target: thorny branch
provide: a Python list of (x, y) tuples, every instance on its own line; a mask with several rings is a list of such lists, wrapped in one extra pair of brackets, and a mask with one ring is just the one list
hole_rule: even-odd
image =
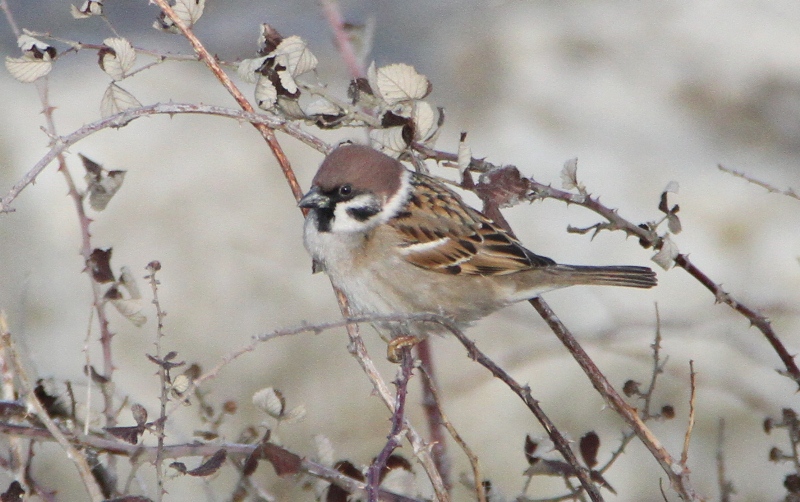
[(323, 153), (330, 151), (331, 147), (321, 140), (296, 126), (277, 116), (238, 110), (219, 106), (187, 103), (162, 103), (147, 106), (132, 108), (100, 120), (87, 124), (65, 136), (54, 136), (53, 144), (50, 149), (9, 191), (0, 201), (0, 213), (13, 211), (11, 204), (26, 186), (34, 182), (37, 176), (54, 160), (71, 146), (99, 131), (110, 128), (119, 128), (138, 118), (151, 115), (204, 114), (231, 118), (279, 130), (295, 138)]
[(687, 463), (690, 441), (695, 422), (696, 385), (696, 374), (694, 370), (694, 363), (691, 359), (689, 363), (690, 367), (690, 396), (689, 421), (685, 435), (681, 457), (681, 465), (686, 466)]
[(437, 409), (437, 413), (441, 420), (442, 424), (451, 436), (461, 448), (467, 457), (470, 463), (472, 471), (474, 488), (478, 502), (487, 502), (486, 491), (482, 481), (479, 459), (466, 442), (457, 431), (444, 412), (443, 405), (437, 387), (428, 373), (425, 367), (421, 365), (420, 369), (425, 380), (426, 380), (425, 387), (428, 389), (431, 396)]
[(718, 167), (719, 170), (743, 179), (751, 183), (766, 189), (768, 192), (781, 194), (795, 199), (800, 200), (800, 196), (793, 188), (781, 189), (775, 187), (763, 181), (753, 178), (745, 173), (733, 170), (719, 164)]
[[(166, 364), (159, 364), (160, 396), (159, 395), (160, 409), (159, 420), (156, 421), (156, 429), (157, 443), (155, 464), (157, 485), (156, 502), (160, 502), (165, 492), (162, 466), (165, 436), (166, 407), (169, 400), (168, 379)], [(156, 277), (156, 273), (161, 267), (159, 262), (151, 262), (147, 267), (149, 274), (147, 278), (150, 284), (153, 297), (152, 302), (156, 309), (157, 324), (156, 329), (156, 340), (154, 344), (156, 348), (156, 359), (162, 362), (162, 352), (161, 341), (163, 337), (164, 320), (166, 313), (162, 310), (158, 295), (158, 287), (159, 283)]]
[(428, 424), (428, 429), (432, 446), (432, 455), (437, 467), (448, 490), (452, 487), (450, 459), (447, 454), (447, 449), (444, 422), (440, 408), (437, 404), (434, 394), (434, 388), (437, 384), (435, 374), (435, 362), (430, 340), (422, 340), (416, 346), (417, 353), (420, 361), (420, 366), (424, 371), (425, 378), (422, 379), (422, 405)]
[[(663, 243), (663, 239), (653, 230), (645, 228), (625, 219), (616, 211), (600, 203), (598, 199), (589, 195), (577, 194), (557, 189), (528, 178), (523, 178), (513, 166), (496, 166), (482, 159), (474, 159), (470, 160), (469, 169), (483, 174), (481, 182), (477, 188), (480, 196), (480, 189), (501, 191), (507, 205), (523, 201), (531, 201), (548, 198), (585, 207), (606, 219), (608, 223), (600, 223), (595, 226), (595, 231), (604, 230), (618, 230), (638, 239), (644, 247), (659, 249)], [(786, 369), (786, 374), (800, 386), (800, 371), (791, 353), (787, 350), (774, 331), (769, 319), (738, 301), (691, 262), (687, 254), (679, 254), (675, 259), (675, 264), (682, 268), (710, 291), (714, 296), (716, 302), (724, 303), (742, 315), (761, 331), (778, 355)], [(433, 149), (420, 144), (414, 144), (414, 148), (428, 158), (441, 162), (454, 163), (458, 161), (458, 155)], [(500, 184), (496, 181), (505, 177)]]
[[(267, 141), (280, 164), (295, 197), (299, 197), (301, 193), (293, 172), (274, 135), (274, 129), (283, 130), (296, 137), (300, 137), (306, 142), (323, 153), (328, 151), (329, 147), (314, 137), (297, 129), (279, 118), (255, 114), (247, 101), (229, 80), (217, 63), (215, 58), (210, 55), (187, 27), (183, 26), (180, 20), (174, 14), (164, 0), (153, 0), (160, 6), (182, 31), (197, 52), (199, 58), (205, 62), (239, 103), (245, 111), (212, 112), (222, 116), (227, 116), (249, 121), (257, 127)], [(215, 107), (206, 107), (207, 111), (200, 111), (204, 106), (188, 105), (183, 106), (194, 107), (194, 110), (185, 109), (180, 111), (165, 111), (166, 107), (182, 105), (155, 105), (151, 107), (145, 107), (129, 110), (118, 115), (95, 123), (96, 130), (86, 130), (82, 136), (71, 137), (78, 132), (64, 138), (57, 138), (50, 151), (1, 201), (0, 212), (11, 211), (11, 203), (26, 185), (34, 181), (37, 175), (53, 160), (58, 158), (70, 185), (70, 191), (79, 195), (66, 170), (62, 154), (69, 145), (98, 130), (108, 127), (120, 127), (137, 117), (156, 113), (213, 113), (207, 110)], [(639, 227), (619, 217), (615, 211), (607, 208), (594, 199), (588, 196), (572, 194), (539, 184), (531, 180), (527, 180), (528, 184), (528, 190), (524, 197), (528, 200), (533, 200), (537, 198), (553, 198), (567, 202), (582, 205), (606, 218), (608, 222), (598, 223), (594, 229), (622, 230), (631, 235), (638, 237), (644, 245), (657, 247), (662, 239), (653, 231)], [(685, 255), (679, 255), (675, 263), (685, 269), (707, 287), (715, 296), (717, 301), (726, 303), (746, 317), (762, 331), (778, 353), (785, 365), (790, 376), (800, 383), (800, 374), (791, 356), (774, 333), (768, 320), (754, 311), (740, 304), (726, 293), (692, 264)], [(366, 372), (371, 363), (364, 349), (356, 328), (352, 325), (353, 319), (343, 321), (351, 336), (352, 348)], [(212, 378), (223, 366), (243, 353), (252, 350), (252, 346), (236, 353), (228, 359), (224, 359), (215, 369), (205, 375), (206, 378)], [(485, 171), (494, 167), (482, 161), (474, 161), (470, 167), (477, 171)], [(5, 11), (11, 25), (18, 32), (7, 8), (6, 0), (0, 0), (0, 8)], [(415, 444), (411, 428), (406, 423), (409, 437), (416, 448), (423, 444), (418, 436)], [(380, 377), (375, 370), (370, 377), (377, 390), (380, 386)], [(387, 402), (389, 408), (395, 416), (402, 416), (396, 402), (393, 406)], [(454, 330), (454, 333), (467, 347), (471, 355), (480, 354), (475, 347), (475, 353), (463, 339)], [(107, 361), (106, 375), (110, 376), (114, 368), (110, 364), (110, 345)], [(528, 389), (520, 388), (521, 392), (520, 397), (529, 404), (523, 395), (527, 390), (529, 399), (534, 405), (536, 401), (530, 398)], [(347, 303), (342, 301), (342, 296), (338, 294), (343, 313), (347, 315)], [(771, 191), (780, 191), (760, 182), (746, 178), (750, 181), (765, 187)], [(52, 117), (49, 105), (44, 108), (50, 122), (48, 126), (52, 126)], [(156, 455), (169, 448), (160, 443)], [(785, 194), (798, 198), (790, 188)], [(50, 127), (52, 137), (56, 137), (54, 127)], [(194, 385), (198, 385), (203, 381), (197, 378)], [(543, 302), (540, 308), (550, 310)], [(426, 322), (442, 322), (439, 320), (422, 320)], [(440, 156), (451, 155), (439, 152), (434, 152)], [(88, 237), (88, 221), (84, 229)], [(385, 402), (389, 392), (382, 394)], [(113, 409), (113, 407), (106, 406), (106, 412)], [(548, 318), (555, 318), (551, 311)], [(110, 342), (110, 332), (106, 331), (108, 338)], [(656, 356), (656, 369), (658, 369), (657, 354)], [(47, 102), (45, 92), (43, 102)], [(685, 468), (685, 456), (682, 462)], [(587, 488), (591, 496), (591, 488)], [(740, 173), (731, 172), (738, 176)], [(582, 472), (579, 467), (578, 474)], [(424, 148), (418, 148), (421, 152)], [(692, 387), (694, 397), (694, 385)], [(605, 391), (601, 391), (605, 397)]]
[[(187, 39), (200, 58), (209, 68), (222, 85), (234, 98), (239, 106), (245, 111), (251, 113), (255, 112), (253, 107), (220, 66), (215, 57), (211, 55), (192, 31), (174, 11), (168, 4), (166, 0), (151, 0), (158, 5)], [(303, 194), (290, 163), (276, 137), (273, 129), (263, 124), (253, 123), (254, 127), (259, 131), (268, 144), (278, 162), (296, 200), (300, 200)]]
[(367, 492), (369, 502), (377, 502), (381, 476), (389, 458), (393, 451), (400, 446), (404, 435), (405, 409), (409, 381), (412, 375), (413, 359), (409, 349), (405, 347), (403, 351), (399, 374), (394, 383), (396, 387), (394, 410), (392, 417), (392, 425), (390, 433), (387, 438), (387, 443), (369, 467), (367, 477)]
[(33, 413), (45, 426), (41, 431), (56, 440), (67, 456), (75, 465), (91, 500), (95, 502), (99, 502), (105, 499), (96, 481), (91, 472), (86, 456), (80, 453), (76, 449), (46, 411), (34, 392), (34, 387), (20, 361), (11, 334), (7, 329), (4, 318), (0, 325), (0, 342), (4, 356), (18, 379), (20, 396)]
[[(154, 462), (159, 454), (157, 446), (134, 445), (124, 442), (92, 435), (61, 433), (67, 443), (72, 442), (113, 455), (135, 458), (137, 462)], [(174, 459), (186, 457), (208, 457), (224, 448), (228, 454), (245, 457), (253, 453), (260, 444), (216, 443), (192, 443), (167, 445), (162, 448), (161, 454), (164, 459)], [(298, 455), (280, 446), (270, 444), (279, 456), (290, 456), (299, 460), (299, 471), (337, 485), (352, 493), (366, 493), (366, 484), (344, 475), (333, 469)], [(54, 435), (46, 428), (18, 425), (0, 422), (0, 433), (43, 441), (54, 441)], [(416, 499), (396, 494), (380, 489), (381, 500), (402, 502), (420, 502)]]
[(571, 334), (567, 328), (544, 301), (540, 297), (529, 301), (573, 356), (588, 377), (595, 388), (614, 411), (624, 419), (655, 458), (669, 478), (673, 488), (684, 500), (699, 500), (699, 496), (695, 492), (689, 480), (689, 471), (687, 467), (676, 462), (654, 434), (649, 429), (639, 415), (636, 409), (627, 404)]

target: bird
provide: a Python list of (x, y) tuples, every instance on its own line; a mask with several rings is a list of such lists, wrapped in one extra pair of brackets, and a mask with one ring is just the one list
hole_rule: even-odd
[[(552, 259), (533, 253), (508, 231), (481, 212), (469, 206), (459, 195), (435, 178), (406, 168), (401, 162), (368, 146), (346, 143), (331, 151), (325, 158), (312, 180), (310, 189), (297, 204), (308, 210), (304, 224), (303, 241), (317, 268), (326, 271), (334, 285), (346, 296), (352, 313), (364, 316), (412, 316), (416, 314), (436, 314), (447, 318), (462, 328), (510, 304), (534, 298), (548, 291), (575, 285), (604, 285), (650, 288), (657, 284), (656, 275), (648, 266), (586, 266), (558, 264)], [(377, 323), (390, 330), (391, 337), (426, 337), (429, 333), (445, 330), (412, 323)]]

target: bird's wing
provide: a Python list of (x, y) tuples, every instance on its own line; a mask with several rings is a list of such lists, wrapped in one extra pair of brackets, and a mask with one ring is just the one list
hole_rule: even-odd
[(535, 254), (528, 250), (516, 239), (484, 215), (465, 204), (459, 196), (437, 181), (424, 175), (414, 174), (412, 178), (413, 192), (405, 208), (388, 223), (400, 234), (402, 256), (408, 262), (419, 267), (439, 273), (473, 275), (503, 275), (543, 266), (555, 265), (553, 260)]

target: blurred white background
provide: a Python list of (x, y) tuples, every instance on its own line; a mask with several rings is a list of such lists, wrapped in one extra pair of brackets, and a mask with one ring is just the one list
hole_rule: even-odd
[[(538, 181), (559, 186), (562, 162), (578, 156), (578, 176), (592, 193), (632, 221), (656, 220), (660, 192), (673, 179), (681, 185), (677, 199), (684, 231), (673, 240), (705, 272), (739, 300), (769, 316), (790, 353), (800, 347), (800, 201), (768, 192), (717, 170), (718, 163), (778, 186), (800, 188), (800, 4), (788, 0), (680, 3), (457, 1), (429, 2), (341, 2), (348, 22), (375, 21), (374, 59), (380, 64), (409, 62), (434, 83), (430, 102), (446, 108), (447, 120), (437, 146), (454, 152), (460, 131), (468, 131), (473, 154), (499, 164), (514, 164)], [(140, 278), (148, 261), (162, 262), (160, 298), (167, 312), (165, 347), (207, 368), (260, 333), (305, 322), (331, 321), (339, 316), (327, 277), (312, 274), (301, 240), (302, 218), (266, 145), (252, 127), (224, 119), (198, 116), (140, 118), (123, 129), (102, 131), (70, 149), (69, 167), (81, 179), (78, 151), (111, 169), (127, 169), (126, 183), (104, 212), (91, 214), (94, 247), (113, 247), (113, 268), (128, 265)], [(653, 403), (674, 405), (676, 419), (650, 425), (673, 455), (679, 456), (688, 415), (690, 359), (698, 373), (697, 420), (688, 461), (699, 493), (716, 498), (717, 420), (726, 419), (725, 461), (740, 500), (778, 500), (791, 467), (767, 462), (770, 446), (789, 447), (784, 433), (763, 434), (762, 419), (799, 404), (793, 383), (775, 372), (781, 364), (760, 333), (681, 270), (659, 271), (660, 287), (647, 291), (580, 287), (551, 293), (545, 297), (616, 386), (628, 379), (649, 382), (656, 302), (662, 315), (663, 353), (670, 358)], [(62, 177), (52, 165), (15, 202), (16, 213), (0, 216), (0, 304), (36, 375), (81, 383), (91, 290), (82, 265), (78, 223)], [(339, 457), (366, 464), (383, 446), (390, 418), (346, 348), (346, 334), (338, 331), (272, 341), (228, 367), (210, 386), (212, 400), (237, 399), (240, 411), (222, 427), (227, 440), (235, 440), (243, 425), (265, 420), (251, 405), (251, 394), (266, 385), (281, 388), (291, 406), (302, 403), (309, 409), (304, 423), (282, 426), (278, 435), (291, 450), (314, 456), (313, 434), (329, 436)], [(601, 463), (617, 445), (624, 424), (603, 403), (571, 358), (529, 306), (520, 304), (484, 320), (469, 331), (481, 348), (530, 388), (559, 428), (575, 440), (590, 429), (601, 435)], [(519, 400), (466, 355), (454, 338), (433, 340), (447, 415), (480, 457), (485, 476), (511, 500), (523, 485), (525, 435), (545, 434)], [(317, 2), (210, 1), (196, 31), (211, 51), (228, 60), (252, 57), (261, 22), (306, 39), (320, 60), (319, 77), (344, 97), (346, 75)], [(617, 232), (590, 237), (566, 234), (566, 225), (587, 226), (601, 220), (584, 209), (549, 201), (507, 211), (511, 224), (529, 249), (567, 264), (649, 264), (652, 253)], [(0, 77), (0, 193), (5, 193), (48, 149), (36, 90), (3, 73)], [(96, 66), (96, 55), (88, 51), (60, 60), (49, 78), (57, 128), (62, 135), (99, 118), (99, 102), (109, 78)], [(154, 352), (153, 310), (147, 325), (138, 329), (112, 311), (117, 391), (157, 412), (158, 380), (144, 354)], [(172, 100), (235, 105), (200, 63), (166, 63), (121, 84), (145, 104)], [(21, 27), (96, 44), (111, 35), (101, 20), (72, 21), (67, 1), (8, 1)], [(659, 479), (666, 477), (642, 446), (635, 442), (606, 477), (625, 501), (660, 500)], [(189, 53), (187, 41), (149, 28), (157, 9), (142, 2), (106, 2), (109, 18), (136, 46)], [(83, 489), (65, 484), (76, 476), (67, 462), (51, 460), (37, 464), (44, 482), (70, 500), (82, 499)], [(322, 156), (283, 135), (281, 140), (305, 189)], [(262, 465), (257, 474), (283, 500), (314, 499)], [(173, 480), (168, 500), (205, 496), (198, 480)], [(395, 368), (382, 360), (385, 346), (367, 327), (364, 334), (388, 381)], [(530, 493), (541, 497), (564, 493), (558, 479), (534, 479)], [(14, 37), (2, 23), (0, 40), (5, 54), (17, 55)], [(171, 442), (188, 441), (196, 423), (169, 431)], [(358, 130), (322, 134), (326, 140), (364, 139)], [(467, 462), (451, 443), (456, 473), (467, 472)], [(191, 423), (197, 413), (188, 407), (174, 423)], [(420, 408), (411, 406), (411, 419), (423, 430)], [(226, 484), (205, 489), (226, 494)], [(420, 399), (415, 381), (412, 402)]]

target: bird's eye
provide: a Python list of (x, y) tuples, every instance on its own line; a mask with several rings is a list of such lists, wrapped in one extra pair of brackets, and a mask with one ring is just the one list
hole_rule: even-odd
[(348, 184), (344, 184), (346, 185), (342, 185), (339, 189), (339, 195), (343, 197), (345, 197), (349, 196), (352, 192), (352, 186)]

